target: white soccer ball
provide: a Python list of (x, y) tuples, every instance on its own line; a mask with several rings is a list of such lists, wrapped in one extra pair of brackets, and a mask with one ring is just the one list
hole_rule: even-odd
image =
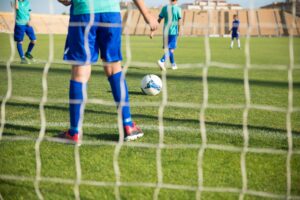
[(151, 74), (149, 75), (144, 76), (141, 82), (141, 88), (142, 92), (148, 95), (154, 96), (158, 94), (159, 94), (162, 89), (162, 83), (161, 79), (158, 76)]

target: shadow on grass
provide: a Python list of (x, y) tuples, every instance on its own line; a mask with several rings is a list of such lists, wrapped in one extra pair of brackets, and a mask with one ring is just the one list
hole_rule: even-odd
[(141, 92), (143, 91), (138, 92), (134, 91), (129, 91), (129, 95), (143, 96), (145, 96), (147, 95)]
[[(284, 88), (288, 89), (288, 82), (286, 81), (278, 81), (256, 80), (251, 80), (250, 78), (250, 85), (255, 85), (259, 86)], [(243, 86), (244, 84), (244, 80), (243, 78), (221, 77), (213, 76), (209, 76), (208, 78), (208, 82), (219, 83), (225, 83), (238, 84)], [(172, 74), (168, 74), (167, 78), (170, 80), (178, 81), (178, 80), (182, 81), (186, 81), (190, 83), (192, 81), (202, 82), (202, 76), (196, 75), (193, 76), (189, 75), (185, 75), (183, 76), (179, 74), (177, 75)], [(42, 72), (42, 68), (38, 67), (26, 66), (21, 66), (15, 65), (17, 66), (12, 66), (12, 70), (15, 70), (29, 72), (27, 71), (34, 72)], [(70, 73), (70, 69), (71, 68), (68, 67), (64, 68), (50, 68), (49, 74), (50, 73), (58, 73), (60, 74), (64, 73), (69, 75)], [(139, 71), (141, 72), (133, 71), (129, 71), (126, 76), (128, 78), (134, 78), (138, 77), (142, 78), (145, 74), (145, 71)], [(293, 88), (300, 88), (300, 82), (294, 82), (293, 86), (295, 87)], [(0, 64), (0, 68), (6, 68), (6, 66)]]
[(92, 138), (96, 140), (108, 141), (112, 141), (115, 142), (119, 141), (119, 134), (116, 133), (116, 134), (107, 133), (95, 134), (86, 133), (85, 132), (84, 137)]
[[(19, 195), (21, 194), (27, 194), (23, 196), (26, 196), (32, 198), (37, 195), (36, 194), (35, 189), (32, 183), (31, 182), (27, 182), (25, 183), (21, 181), (12, 181), (0, 180), (0, 191), (4, 189), (7, 192), (3, 192), (2, 191), (3, 197), (5, 199), (23, 199), (23, 197)], [(42, 183), (41, 186), (41, 190), (43, 194), (55, 194), (59, 196), (60, 195), (64, 197), (64, 199), (71, 199), (73, 198), (73, 194), (71, 188), (70, 191), (71, 191), (69, 194), (64, 192), (66, 191), (63, 186), (65, 185), (61, 184), (52, 184)], [(8, 195), (4, 196), (5, 193)]]
[[(23, 182), (19, 181), (12, 181), (4, 180), (0, 180), (0, 190), (1, 192), (1, 188), (9, 187), (14, 188), (15, 193), (16, 191), (16, 190), (20, 189), (21, 190), (25, 190), (27, 191), (32, 190), (33, 193), (35, 193), (34, 187), (29, 181), (28, 184), (24, 184)], [(10, 193), (10, 197), (13, 197), (13, 193)]]
[[(40, 128), (38, 128), (31, 126), (19, 125), (9, 124), (5, 124), (4, 133), (3, 131), (3, 136), (23, 136), (19, 134), (16, 134), (21, 131), (21, 132), (24, 131), (30, 132), (32, 133), (31, 136), (34, 135), (35, 137), (33, 138), (37, 138), (40, 131)], [(85, 133), (84, 136), (88, 138), (93, 138), (97, 140), (112, 141), (118, 141), (119, 139), (119, 135), (117, 134), (105, 133), (97, 134)], [(47, 128), (46, 133), (47, 134), (52, 134), (49, 136), (57, 138), (61, 138), (61, 136), (62, 130), (56, 129), (51, 129)], [(28, 136), (30, 135), (25, 135)]]
[[(6, 123), (4, 127), (4, 130), (3, 135), (6, 136), (14, 136), (18, 135), (15, 133), (22, 131), (26, 131), (31, 133), (37, 137), (38, 137), (39, 131), (40, 133), (40, 128), (35, 126), (23, 125)], [(53, 135), (58, 134), (59, 130), (57, 129), (51, 129), (47, 128), (46, 133), (51, 133)]]
[[(35, 109), (39, 110), (39, 104), (25, 103), (7, 102), (6, 104), (7, 106), (24, 107), (28, 108)], [(60, 111), (69, 112), (69, 108), (66, 106), (60, 106), (46, 105), (45, 108), (47, 113), (47, 109), (52, 110), (56, 110)], [(116, 112), (98, 111), (90, 109), (85, 109), (85, 113), (98, 114), (102, 114), (115, 116), (117, 112)]]
[[(141, 90), (140, 92), (134, 91), (129, 91), (129, 95), (143, 96), (145, 96), (144, 92), (143, 94)], [(106, 92), (111, 94), (111, 92), (113, 91), (109, 90)]]
[[(20, 130), (32, 132), (38, 132), (41, 130), (37, 127), (25, 126), (20, 125), (6, 124), (5, 129), (4, 135), (15, 135), (15, 132)], [(264, 126), (258, 126), (249, 124), (248, 127), (249, 131), (263, 131), (272, 133), (273, 132), (277, 132), (286, 133), (286, 129), (275, 128)], [(221, 122), (216, 122), (208, 121), (205, 123), (209, 126), (213, 126), (218, 127), (235, 129), (242, 130), (243, 128), (243, 124), (237, 124)], [(88, 137), (92, 137), (98, 140), (118, 141), (118, 134), (106, 133), (108, 134), (87, 134)], [(179, 119), (167, 117), (163, 117), (165, 122), (180, 124), (178, 123), (184, 123), (199, 124), (199, 119)], [(116, 116), (116, 112), (100, 111), (90, 109), (86, 109), (85, 112), (87, 113), (91, 113), (112, 116)], [(7, 105), (21, 107), (19, 106), (38, 109), (38, 104), (28, 104), (12, 102), (8, 102)], [(135, 118), (140, 118), (153, 120), (157, 120), (157, 116), (153, 115), (139, 114), (133, 114), (132, 117)], [(68, 112), (68, 107), (60, 106), (56, 106), (50, 105), (52, 106), (46, 106), (47, 109), (57, 110), (61, 111)], [(62, 130), (52, 129), (47, 129), (47, 133), (57, 134)], [(300, 132), (293, 130), (294, 135), (300, 136)], [(8, 132), (9, 128), (12, 130)]]

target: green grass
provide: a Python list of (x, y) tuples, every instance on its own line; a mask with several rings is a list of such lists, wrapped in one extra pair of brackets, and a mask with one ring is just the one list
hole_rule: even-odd
[[(49, 54), (49, 36), (39, 35), (37, 45), (33, 54), (41, 62), (29, 65), (20, 65), (17, 54), (11, 66), (13, 87), (12, 97), (6, 104), (6, 122), (3, 134), (4, 138), (0, 143), (0, 175), (23, 176), (34, 180), (36, 174), (34, 140), (39, 135), (40, 127), (39, 104), (16, 100), (16, 97), (33, 97), (38, 99), (42, 98), (42, 72)], [(274, 65), (289, 65), (289, 38), (251, 38), (251, 63), (268, 69), (251, 69), (249, 73), (250, 79), (251, 104), (288, 108), (288, 74), (286, 70), (280, 71), (271, 69)], [(151, 97), (142, 95), (139, 86), (143, 76), (150, 73), (161, 75), (154, 62), (162, 55), (161, 38), (157, 37), (151, 40), (145, 37), (131, 37), (132, 61), (153, 63), (147, 69), (136, 66), (130, 66), (127, 76), (134, 120), (145, 130), (145, 136), (137, 144), (155, 144), (159, 143), (158, 120), (158, 110), (162, 95)], [(204, 38), (180, 38), (176, 56), (179, 69), (175, 71), (168, 70), (167, 79), (168, 101), (202, 105), (203, 97), (202, 68), (180, 69), (180, 65), (186, 63), (205, 63)], [(68, 105), (50, 102), (56, 99), (68, 100), (68, 88), (70, 73), (70, 66), (61, 63), (65, 36), (54, 36), (54, 60), (58, 62), (52, 64), (48, 76), (48, 97), (50, 101), (45, 105), (47, 124), (46, 137), (53, 138), (61, 131), (68, 128)], [(246, 157), (248, 189), (285, 196), (287, 192), (286, 154), (247, 153)], [(286, 113), (252, 109), (249, 113), (249, 148), (268, 148), (287, 151), (288, 147), (286, 125)], [(242, 180), (240, 160), (242, 153), (211, 149), (204, 151), (203, 164), (203, 187), (213, 188), (214, 187), (242, 189)], [(218, 109), (208, 108), (205, 114), (208, 144), (216, 144), (239, 147), (243, 147), (243, 109)], [(164, 112), (164, 123), (165, 129), (164, 144), (202, 144), (199, 121), (200, 108), (180, 108), (167, 105)], [(124, 146), (121, 150), (119, 161), (122, 183), (149, 183), (154, 185), (158, 182), (156, 164), (156, 148), (149, 148)], [(198, 184), (198, 172), (197, 165), (199, 149), (161, 149), (163, 182), (169, 184), (190, 186), (196, 188)], [(243, 69), (226, 69), (210, 66), (208, 74), (209, 104), (223, 105), (232, 104), (245, 105)], [(81, 145), (80, 150), (82, 180), (112, 183), (116, 181), (113, 165), (114, 145), (103, 145)], [(85, 113), (84, 140), (96, 142), (118, 142), (117, 116), (115, 106), (88, 104)], [(76, 180), (74, 149), (72, 145), (43, 141), (41, 145), (42, 177)], [(228, 49), (229, 39), (219, 38), (210, 38), (211, 61), (237, 65), (245, 65), (245, 50)], [(0, 193), (4, 199), (37, 199), (33, 183), (31, 180), (19, 181), (0, 179)], [(89, 98), (112, 101), (109, 85), (101, 66), (93, 66), (93, 71), (88, 90)], [(74, 199), (73, 185), (41, 181), (41, 191), (46, 199)], [(7, 90), (6, 62), (10, 56), (9, 36), (5, 34), (0, 34), (0, 92), (1, 102)], [(80, 195), (82, 199), (115, 199), (113, 186), (104, 186), (80, 185)], [(136, 187), (122, 186), (120, 190), (122, 199), (152, 199), (155, 187)], [(292, 182), (291, 195), (300, 197), (300, 154), (293, 154), (291, 161)], [(159, 194), (159, 199), (195, 199), (196, 191), (162, 188)], [(292, 115), (293, 150), (300, 151), (300, 113), (295, 111)], [(300, 70), (296, 68), (293, 72), (293, 106), (300, 108)], [(204, 191), (201, 199), (238, 199), (239, 193), (219, 193)], [(295, 64), (300, 65), (300, 38), (295, 38), (294, 42)], [(10, 136), (25, 136), (33, 139), (28, 141), (7, 141)], [(157, 103), (156, 107), (135, 106), (136, 102)], [(266, 199), (263, 197), (246, 195), (244, 199)], [(243, 48), (246, 40), (242, 39)]]

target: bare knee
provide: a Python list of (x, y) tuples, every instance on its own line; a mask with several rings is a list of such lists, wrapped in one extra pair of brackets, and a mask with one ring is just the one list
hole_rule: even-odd
[(104, 70), (107, 77), (113, 76), (112, 75), (117, 73), (121, 71), (122, 71), (121, 63), (120, 61), (116, 62), (109, 62), (111, 63), (105, 62), (103, 59), (104, 66)]
[(87, 83), (90, 77), (91, 71), (91, 65), (82, 66), (74, 65), (73, 64), (72, 69), (71, 79), (77, 82), (86, 83)]

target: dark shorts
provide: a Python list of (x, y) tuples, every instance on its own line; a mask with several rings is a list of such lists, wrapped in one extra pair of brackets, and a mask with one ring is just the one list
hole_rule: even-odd
[(28, 36), (31, 41), (36, 40), (36, 35), (35, 37), (34, 28), (33, 30), (32, 26), (24, 25), (15, 25), (14, 32), (14, 39), (16, 42), (20, 42), (24, 40), (25, 33)]
[(99, 52), (101, 55), (101, 59), (107, 62), (116, 62), (122, 60), (121, 45), (122, 23), (121, 17), (120, 13), (96, 13), (94, 16), (94, 24), (91, 26), (87, 26), (90, 21), (91, 14), (72, 15), (70, 18), (70, 24), (68, 29), (68, 33), (65, 47), (64, 60), (71, 62), (71, 63), (80, 65), (83, 64), (88, 64), (97, 63), (99, 56)]
[(239, 39), (239, 33), (237, 33), (233, 32), (231, 38), (234, 39), (234, 38)]
[[(176, 49), (177, 47), (177, 35), (168, 35), (168, 48), (171, 49)], [(164, 49), (164, 44), (163, 47)]]

